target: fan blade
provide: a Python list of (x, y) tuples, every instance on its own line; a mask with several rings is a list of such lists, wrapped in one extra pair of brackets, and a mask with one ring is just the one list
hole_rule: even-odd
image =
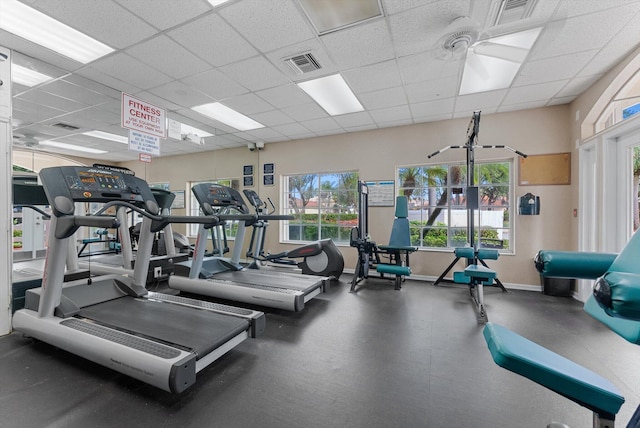
[(486, 42), (480, 42), (472, 47), (474, 53), (480, 55), (484, 55), (516, 63), (522, 63), (528, 54), (529, 50), (517, 47), (485, 41)]

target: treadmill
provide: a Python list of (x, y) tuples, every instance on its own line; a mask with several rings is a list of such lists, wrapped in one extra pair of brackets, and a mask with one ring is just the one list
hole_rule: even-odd
[[(286, 273), (274, 270), (265, 270), (247, 269), (240, 262), (240, 256), (247, 224), (256, 220), (258, 216), (251, 214), (240, 193), (232, 188), (212, 183), (198, 183), (191, 188), (205, 217), (216, 216), (223, 220), (239, 220), (232, 257), (228, 259), (219, 256), (204, 258), (208, 231), (204, 225), (200, 225), (192, 260), (184, 263), (176, 263), (175, 274), (169, 277), (169, 287), (181, 291), (292, 311), (300, 311), (308, 301), (326, 290), (331, 278), (325, 277)], [(220, 241), (224, 233), (220, 232), (211, 237)], [(224, 244), (219, 241), (213, 248), (224, 249)], [(241, 214), (225, 214), (234, 210)], [(218, 224), (217, 228), (224, 227)]]
[[(121, 254), (109, 254), (89, 256), (78, 262), (80, 268), (88, 270), (93, 274), (103, 275), (108, 274), (115, 274), (132, 275), (135, 264), (135, 254), (129, 231), (126, 206), (116, 207), (116, 216), (120, 224), (118, 228), (119, 240), (121, 244)], [(173, 232), (170, 222), (163, 230), (164, 246), (167, 254), (150, 256), (146, 286), (156, 285), (159, 280), (164, 280), (173, 273), (175, 263), (189, 260), (188, 253), (177, 253), (173, 241)], [(175, 194), (167, 190), (152, 188), (151, 191), (160, 209), (162, 215), (170, 216), (170, 208), (175, 198)], [(131, 170), (122, 168), (129, 172)]]
[[(172, 393), (180, 393), (195, 383), (197, 373), (249, 337), (258, 337), (264, 329), (265, 315), (260, 312), (170, 295), (148, 292), (144, 287), (153, 238), (151, 232), (160, 230), (170, 222), (215, 224), (220, 220), (214, 217), (160, 216), (158, 206), (146, 182), (141, 179), (115, 169), (65, 166), (42, 169), (39, 175), (53, 212), (42, 288), (27, 290), (24, 309), (16, 311), (12, 318), (15, 330)], [(143, 229), (133, 276), (111, 275), (63, 283), (67, 242), (79, 227), (118, 227), (118, 219), (101, 214), (109, 207), (123, 205), (143, 215), (146, 225)], [(74, 216), (75, 202), (106, 202), (101, 211), (89, 216)]]

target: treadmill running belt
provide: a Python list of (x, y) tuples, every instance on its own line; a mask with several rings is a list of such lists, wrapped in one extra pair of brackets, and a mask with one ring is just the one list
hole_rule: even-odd
[(248, 320), (203, 310), (195, 309), (163, 302), (158, 302), (126, 296), (83, 308), (79, 315), (99, 322), (105, 325), (139, 334), (181, 346), (194, 352), (198, 359), (208, 354), (248, 328), (249, 324)]

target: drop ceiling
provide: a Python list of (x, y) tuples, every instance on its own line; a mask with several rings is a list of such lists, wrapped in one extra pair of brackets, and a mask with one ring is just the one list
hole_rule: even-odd
[[(0, 45), (12, 49), (13, 62), (52, 76), (53, 80), (31, 88), (13, 84), (13, 134), (26, 142), (56, 139), (109, 152), (91, 157), (99, 160), (122, 161), (139, 158), (127, 145), (87, 136), (81, 133), (96, 130), (127, 136), (129, 131), (121, 127), (121, 93), (126, 93), (165, 109), (168, 117), (212, 134), (202, 145), (171, 139), (161, 140), (161, 157), (242, 146), (252, 142), (270, 143), (464, 117), (476, 109), (488, 114), (569, 103), (640, 44), (640, 0), (537, 0), (530, 17), (492, 26), (497, 0), (381, 0), (382, 15), (320, 36), (299, 0), (232, 0), (216, 8), (205, 0), (21, 0), (28, 5), (116, 49), (112, 53), (85, 65), (0, 29)], [(464, 57), (441, 58), (436, 44), (452, 21), (459, 16), (469, 16), (478, 22), (481, 37), (491, 37), (539, 27), (543, 28), (509, 88), (458, 96), (464, 63)], [(295, 83), (340, 72), (366, 110), (356, 113), (331, 117)], [(265, 124), (265, 128), (242, 132), (195, 112), (191, 107), (217, 101)], [(298, 75), (284, 60), (310, 52), (322, 68)], [(35, 145), (33, 149), (77, 156), (81, 153)], [(58, 123), (73, 125), (76, 131), (53, 125)]]

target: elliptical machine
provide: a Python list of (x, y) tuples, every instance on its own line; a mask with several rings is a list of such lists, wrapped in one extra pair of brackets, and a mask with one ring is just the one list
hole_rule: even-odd
[[(290, 250), (274, 254), (264, 253), (265, 234), (270, 220), (291, 220), (293, 216), (273, 214), (276, 210), (272, 201), (268, 199), (271, 206), (271, 212), (268, 208), (266, 202), (262, 201), (256, 192), (250, 189), (243, 189), (244, 195), (256, 211), (256, 219), (251, 225), (253, 229), (246, 256), (253, 259), (257, 263), (272, 263), (280, 265), (296, 266), (301, 269), (303, 274), (332, 277), (337, 281), (344, 270), (344, 258), (331, 238), (325, 239)], [(302, 262), (295, 260), (302, 258)]]

